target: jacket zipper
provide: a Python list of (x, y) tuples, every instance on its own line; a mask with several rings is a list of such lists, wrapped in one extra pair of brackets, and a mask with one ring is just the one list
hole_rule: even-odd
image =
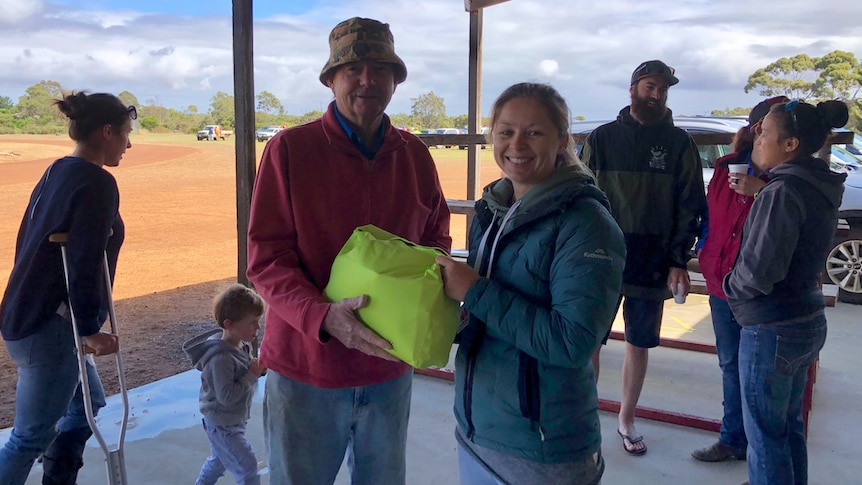
[(465, 385), (464, 402), (465, 416), (468, 427), (466, 435), (468, 440), (472, 441), (475, 430), (472, 420), (472, 393), (475, 356), (468, 356), (465, 377)]

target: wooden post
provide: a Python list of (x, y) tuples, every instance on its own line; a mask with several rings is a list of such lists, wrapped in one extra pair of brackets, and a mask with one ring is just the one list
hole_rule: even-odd
[(233, 0), (233, 49), (234, 79), (236, 163), (237, 231), (238, 262), (237, 267), (237, 282), (248, 286), (247, 272), (247, 239), (252, 191), (256, 172), (256, 165), (254, 131), (255, 127), (253, 65), (253, 39), (252, 0)]
[[(469, 133), (479, 133), (481, 122), (481, 96), (480, 92), (481, 84), (482, 25), (483, 13), (481, 9), (469, 12), (470, 19), (468, 85), (468, 125)], [(478, 163), (477, 146), (469, 143), (468, 148), (467, 200), (475, 200), (481, 189), (480, 184), (480, 167)]]
[[(469, 12), (470, 21), (469, 46), (468, 91), (468, 131), (472, 134), (480, 133), (481, 123), (481, 80), (483, 12), (480, 8), (479, 10)], [(481, 182), (480, 177), (481, 169), (479, 153), (480, 145), (468, 144), (467, 165), (467, 200), (475, 200), (479, 197), (481, 189)], [(468, 217), (466, 224), (468, 235), (472, 219)]]

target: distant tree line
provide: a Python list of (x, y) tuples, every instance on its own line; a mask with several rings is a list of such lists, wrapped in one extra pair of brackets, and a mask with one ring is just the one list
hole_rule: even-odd
[[(811, 102), (837, 98), (847, 102), (851, 116), (848, 127), (862, 134), (862, 67), (853, 53), (837, 50), (820, 57), (811, 57), (805, 54), (779, 59), (751, 74), (744, 88), (745, 92), (754, 91), (763, 96), (785, 95), (792, 99), (799, 98)], [(154, 99), (141, 104), (135, 95), (125, 90), (118, 95), (123, 102), (137, 107), (140, 127), (146, 131), (193, 133), (205, 124), (218, 124), (229, 129), (235, 126), (234, 96), (221, 91), (214, 94), (206, 111), (202, 112), (193, 104), (182, 111), (163, 107)], [(57, 81), (42, 81), (27, 88), (24, 95), (19, 97), (16, 105), (9, 96), (0, 96), (0, 134), (31, 133), (61, 133), (65, 131), (65, 122), (51, 102), (60, 99), (65, 90)], [(467, 115), (447, 116), (444, 99), (431, 91), (411, 99), (412, 106), (409, 114), (389, 114), (394, 126), (411, 130), (426, 130), (445, 127), (466, 128), (468, 124)], [(269, 91), (261, 91), (256, 97), (255, 126), (294, 126), (319, 118), (323, 113), (315, 110), (301, 115), (288, 114), (276, 96)], [(746, 116), (752, 107), (739, 107), (711, 111), (712, 116)], [(482, 118), (481, 126), (487, 126), (488, 118)]]
[[(128, 91), (123, 91), (117, 95), (125, 104), (137, 106), (139, 128), (151, 132), (170, 132), (193, 133), (205, 124), (218, 124), (229, 130), (235, 126), (234, 96), (221, 91), (214, 94), (206, 111), (202, 113), (196, 105), (190, 105), (183, 111), (162, 106), (154, 99), (142, 104), (135, 95)], [(61, 98), (66, 91), (57, 81), (40, 81), (27, 88), (24, 95), (19, 97), (17, 104), (9, 96), (0, 96), (0, 134), (58, 134), (66, 131), (65, 121), (53, 104), (54, 100)], [(390, 117), (394, 126), (407, 129), (431, 129), (445, 127), (467, 127), (467, 114), (451, 117), (446, 116), (444, 99), (431, 92), (413, 99), (412, 114), (394, 114)], [(309, 122), (323, 115), (321, 111), (314, 110), (301, 115), (286, 114), (282, 104), (275, 95), (267, 91), (261, 91), (256, 97), (256, 109), (255, 118), (256, 126), (293, 126)]]
[[(57, 81), (42, 81), (27, 88), (24, 95), (19, 98), (17, 104), (8, 96), (0, 96), (0, 134), (52, 134), (65, 132), (66, 128), (65, 121), (53, 104), (53, 100), (60, 99), (66, 90)], [(234, 97), (219, 90), (211, 99), (209, 109), (201, 113), (196, 105), (190, 105), (183, 111), (162, 106), (154, 99), (142, 104), (135, 95), (128, 91), (123, 91), (117, 95), (125, 104), (136, 105), (140, 128), (153, 132), (170, 132), (193, 133), (205, 124), (219, 124), (227, 128), (234, 127)], [(320, 113), (314, 112), (300, 117), (285, 115), (282, 107), (275, 96), (263, 90), (258, 96), (258, 121), (262, 124), (298, 123), (316, 118)]]

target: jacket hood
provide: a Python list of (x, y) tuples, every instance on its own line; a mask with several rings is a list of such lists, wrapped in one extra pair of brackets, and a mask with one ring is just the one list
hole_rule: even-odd
[(830, 206), (840, 207), (844, 188), (844, 182), (847, 177), (846, 173), (837, 173), (830, 170), (827, 163), (822, 159), (811, 157), (806, 157), (781, 164), (770, 171), (773, 177), (792, 176), (798, 177), (808, 182), (829, 201)]
[(223, 341), (221, 337), (223, 330), (218, 328), (192, 338), (185, 342), (182, 347), (188, 357), (195, 368), (202, 370), (212, 355), (222, 352), (226, 349), (241, 353), (240, 349)]
[[(610, 210), (609, 201), (603, 192), (595, 186), (595, 181), (591, 174), (580, 167), (574, 166), (559, 167), (546, 179), (530, 189), (522, 198), (514, 216), (541, 209), (540, 213), (544, 213), (581, 196), (586, 196), (594, 198)], [(491, 183), (485, 187), (482, 198), (493, 212), (506, 213), (512, 205), (514, 190), (511, 182), (507, 177)]]

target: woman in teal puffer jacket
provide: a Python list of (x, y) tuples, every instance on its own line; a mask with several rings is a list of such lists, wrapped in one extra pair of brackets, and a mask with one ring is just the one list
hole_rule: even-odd
[(468, 325), (460, 334), (456, 365), (456, 391), (455, 408), (461, 484), (490, 483), (594, 484), (600, 480), (605, 466), (600, 453), (601, 438), (595, 379), (590, 357), (610, 327), (618, 302), (625, 257), (623, 234), (609, 212), (608, 200), (595, 185), (591, 173), (575, 156), (569, 130), (569, 111), (563, 98), (549, 85), (522, 83), (509, 87), (495, 102), (491, 117), (491, 137), (495, 159), (505, 176), (486, 187), (471, 227), (468, 265), (441, 257), (446, 294), (462, 302)]

